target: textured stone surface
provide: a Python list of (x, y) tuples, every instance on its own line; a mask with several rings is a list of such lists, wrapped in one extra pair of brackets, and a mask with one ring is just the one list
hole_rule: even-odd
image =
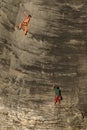
[[(87, 4), (86, 0), (78, 0), (80, 1), (73, 0), (69, 1), (59, 0), (51, 0), (53, 1), (45, 0), (14, 0), (1, 0), (0, 3), (0, 129), (3, 130), (87, 130), (87, 83), (86, 79), (87, 65), (87, 49), (86, 45), (87, 39)], [(26, 36), (24, 35), (23, 30), (17, 30), (16, 27), (23, 18), (23, 11), (25, 10), (33, 16), (30, 22), (29, 34)], [(52, 88), (52, 83), (57, 83), (61, 86), (63, 99), (60, 107), (54, 108), (53, 104), (54, 94)]]

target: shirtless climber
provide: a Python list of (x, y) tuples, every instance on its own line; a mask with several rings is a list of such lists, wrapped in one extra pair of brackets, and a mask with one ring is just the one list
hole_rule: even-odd
[(29, 23), (30, 19), (32, 16), (30, 15), (26, 15), (25, 11), (24, 14), (24, 18), (23, 22), (20, 22), (18, 26), (18, 29), (21, 29), (23, 26), (24, 34), (27, 35)]
[(54, 84), (53, 83), (54, 92), (55, 92), (54, 105), (56, 106), (57, 101), (60, 105), (60, 103), (61, 99), (62, 101), (61, 91), (59, 87), (60, 86), (58, 86)]

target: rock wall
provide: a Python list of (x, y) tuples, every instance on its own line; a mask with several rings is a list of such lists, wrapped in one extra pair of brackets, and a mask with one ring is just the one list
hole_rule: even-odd
[[(87, 108), (86, 110), (87, 102), (87, 87), (86, 74), (87, 68), (86, 66), (87, 62), (86, 58), (87, 52), (86, 41), (87, 33), (86, 35), (87, 11), (87, 7), (86, 9), (87, 2), (81, 0), (77, 1), (73, 0), (69, 1), (61, 0), (51, 0), (53, 1), (45, 0), (21, 0), (16, 1), (12, 0), (1, 0), (0, 5), (1, 6), (0, 11), (0, 73), (0, 118), (1, 116), (0, 123), (1, 130), (64, 130), (87, 130)], [(30, 23), (28, 35), (25, 37), (23, 30), (17, 30), (16, 26), (18, 26), (19, 22), (23, 20), (23, 13), (24, 9), (28, 14), (31, 14), (32, 16)], [(54, 94), (52, 86), (53, 83), (56, 83), (60, 85), (62, 92), (63, 99), (60, 106), (54, 107), (53, 101), (54, 99)]]

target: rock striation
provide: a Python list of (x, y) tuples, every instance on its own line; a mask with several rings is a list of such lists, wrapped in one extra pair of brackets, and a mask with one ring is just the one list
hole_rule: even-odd
[[(87, 130), (87, 82), (86, 80), (87, 76), (86, 72), (87, 72), (87, 37), (87, 8), (87, 4), (86, 0), (81, 0), (77, 1), (73, 0), (69, 1), (61, 0), (28, 0), (16, 0), (18, 1), (10, 0), (1, 0), (0, 3), (0, 118), (0, 129), (3, 130)], [(17, 30), (16, 26), (18, 26), (19, 22), (23, 20), (23, 12), (25, 11), (33, 16), (32, 17), (30, 22), (29, 31), (27, 36), (24, 35), (23, 30)], [(53, 101), (54, 99), (54, 94), (52, 86), (53, 83), (57, 83), (61, 87), (63, 99), (60, 106), (54, 107)]]

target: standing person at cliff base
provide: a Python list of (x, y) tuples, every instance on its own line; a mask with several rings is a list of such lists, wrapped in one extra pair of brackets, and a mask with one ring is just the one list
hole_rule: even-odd
[(24, 34), (27, 35), (28, 31), (29, 23), (32, 16), (30, 15), (26, 15), (26, 12), (24, 12), (24, 18), (23, 22), (20, 22), (18, 26), (19, 29), (22, 29), (23, 26)]
[(61, 91), (58, 85), (54, 85), (53, 83), (54, 92), (55, 92), (54, 105), (56, 106), (57, 101), (60, 105), (60, 103), (61, 99), (62, 101)]

